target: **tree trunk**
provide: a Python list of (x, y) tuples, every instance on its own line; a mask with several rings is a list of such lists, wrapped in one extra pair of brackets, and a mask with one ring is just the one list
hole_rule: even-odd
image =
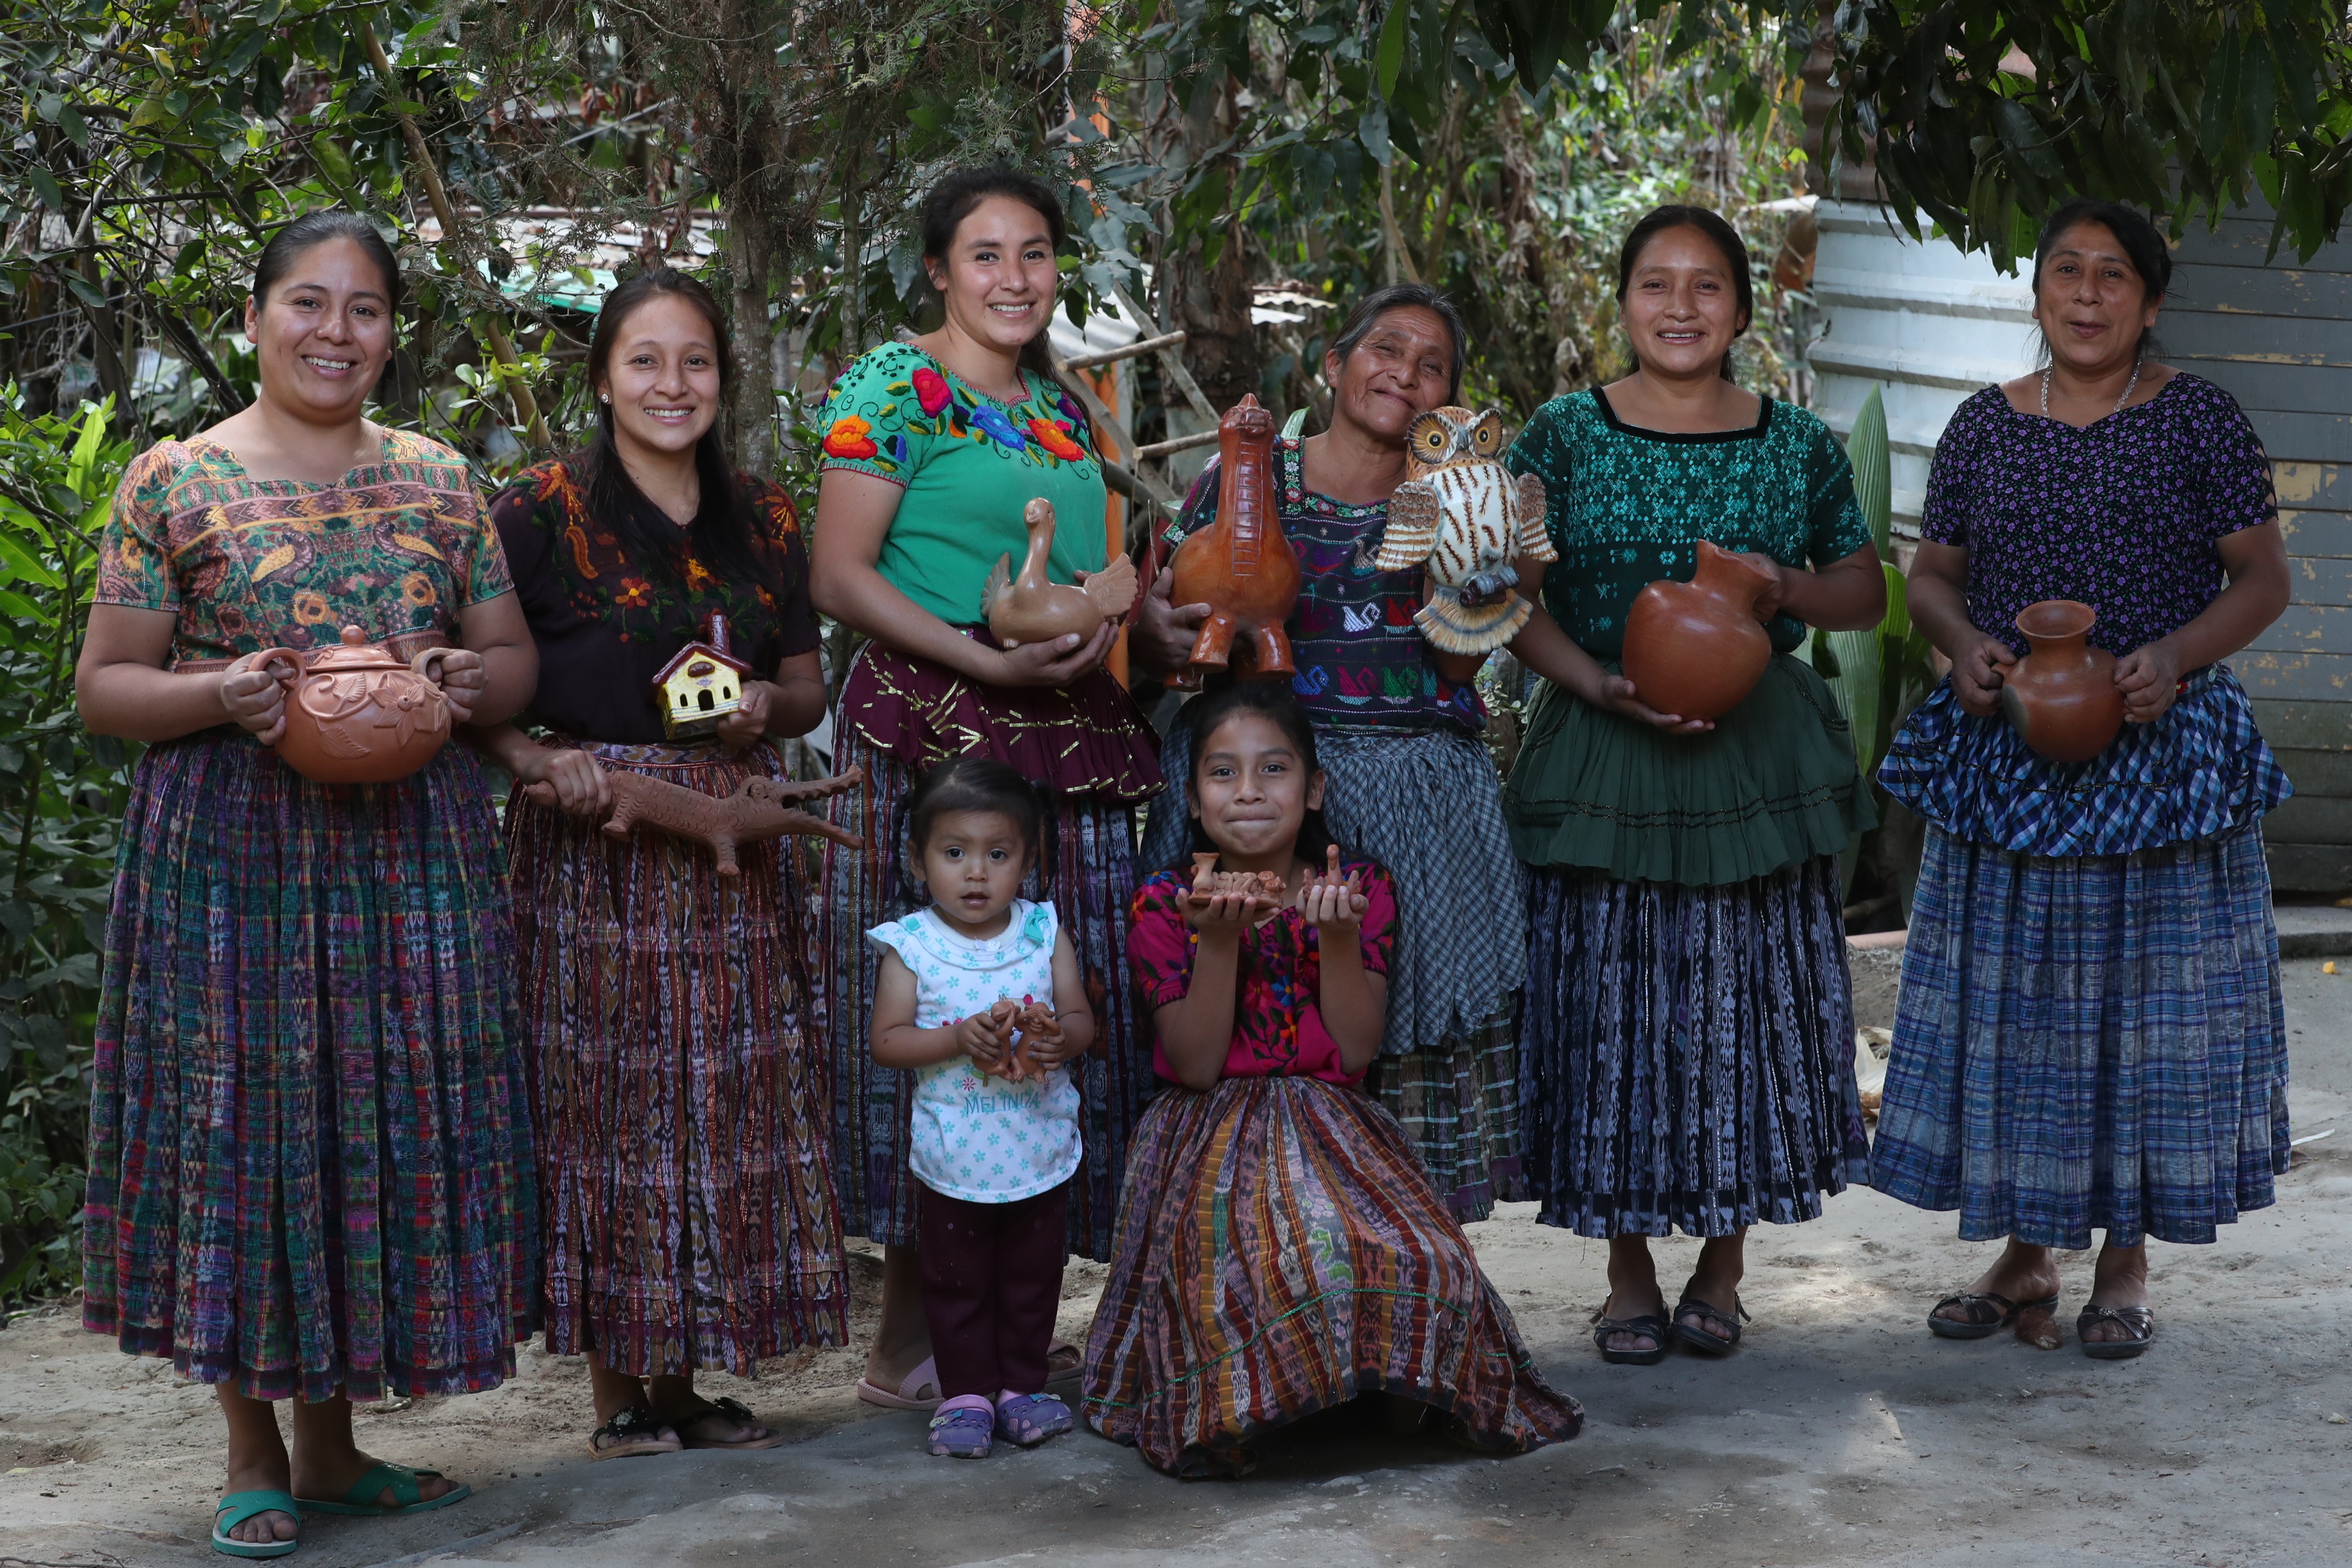
[(726, 240), (731, 287), (731, 351), (736, 371), (729, 411), (730, 447), (737, 467), (762, 477), (773, 471), (776, 457), (774, 390), (772, 384), (772, 336), (769, 317), (771, 252), (765, 226), (740, 201), (730, 207)]
[(1186, 331), (1183, 362), (1213, 405), (1222, 412), (1231, 408), (1244, 395), (1260, 392), (1263, 366), (1258, 337), (1250, 319), (1251, 280), (1245, 232), (1237, 226), (1229, 233), (1214, 267), (1203, 268), (1197, 243), (1169, 259), (1163, 284), (1173, 327)]

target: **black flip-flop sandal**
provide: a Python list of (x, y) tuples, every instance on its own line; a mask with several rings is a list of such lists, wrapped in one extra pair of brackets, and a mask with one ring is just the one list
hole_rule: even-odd
[[(1604, 1362), (1612, 1364), (1653, 1365), (1664, 1359), (1668, 1342), (1667, 1322), (1662, 1316), (1653, 1313), (1624, 1319), (1609, 1318), (1597, 1310), (1592, 1319), (1594, 1342)], [(1614, 1350), (1608, 1345), (1609, 1337), (1620, 1333), (1635, 1334), (1651, 1340), (1654, 1348), (1644, 1351)]]
[[(1994, 1292), (1962, 1292), (1942, 1299), (1927, 1318), (1932, 1332), (1939, 1337), (1958, 1340), (1975, 1340), (1991, 1336), (2012, 1324), (2020, 1313), (2036, 1309), (2053, 1313), (2060, 1299), (2056, 1293), (2019, 1303)], [(1941, 1315), (1945, 1308), (1958, 1304), (1970, 1315), (1965, 1319), (1952, 1319)], [(1987, 1309), (1994, 1315), (1988, 1317), (1980, 1314)]]
[[(1734, 1311), (1727, 1313), (1685, 1292), (1672, 1312), (1673, 1330), (1685, 1343), (1707, 1353), (1720, 1355), (1727, 1352), (1738, 1344), (1741, 1335), (1740, 1320), (1753, 1320), (1736, 1292)], [(1687, 1324), (1682, 1321), (1686, 1315), (1728, 1322), (1731, 1330), (1727, 1337), (1716, 1335), (1701, 1326)]]
[[(681, 1422), (668, 1422), (686, 1449), (761, 1450), (781, 1447), (786, 1440), (785, 1434), (765, 1427), (747, 1406), (732, 1397), (708, 1401), (709, 1408)], [(682, 1429), (714, 1415), (739, 1426), (762, 1432), (764, 1436), (735, 1441), (716, 1441), (692, 1438)]]
[[(2087, 1304), (2079, 1314), (2076, 1325), (2078, 1340), (2085, 1355), (2093, 1359), (2112, 1360), (2131, 1359), (2143, 1353), (2153, 1341), (2153, 1313), (2148, 1307), (2115, 1308)], [(2095, 1342), (2087, 1338), (2087, 1330), (2103, 1322), (2119, 1325), (2134, 1337), (2124, 1340)]]

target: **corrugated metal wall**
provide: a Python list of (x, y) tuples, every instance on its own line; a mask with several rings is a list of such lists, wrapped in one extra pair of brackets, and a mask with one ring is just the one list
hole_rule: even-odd
[[(2158, 329), (2166, 362), (2216, 381), (2243, 405), (2273, 460), (2296, 597), (2284, 617), (2231, 662), (2253, 696), (2261, 727), (2296, 784), (2297, 796), (2265, 821), (2274, 886), (2286, 892), (2352, 892), (2352, 240), (2326, 247), (2305, 267), (2289, 251), (2266, 263), (2271, 220), (2264, 210), (2226, 219), (2215, 233), (2194, 226), (2176, 247), (2174, 284)], [(1974, 388), (2029, 369), (2036, 345), (2025, 279), (2005, 279), (1980, 257), (1964, 257), (1940, 239), (1915, 246), (1866, 204), (1822, 202), (1815, 288), (1829, 331), (1811, 351), (1823, 416), (1843, 434), (1873, 381), (1884, 383), (1894, 454), (1897, 525), (1914, 531), (1927, 461), (1951, 410)]]
[(2231, 662), (2255, 700), (2261, 728), (2295, 783), (2297, 796), (2265, 820), (2274, 884), (2282, 890), (2342, 892), (2352, 889), (2352, 243), (2331, 244), (2301, 266), (2290, 247), (2266, 263), (2272, 219), (2266, 210), (2227, 218), (2214, 233), (2194, 225), (2175, 248), (2175, 279), (2158, 329), (2167, 362), (2214, 380), (2242, 403), (2273, 458), (2294, 585), (2294, 601), (2284, 617)]

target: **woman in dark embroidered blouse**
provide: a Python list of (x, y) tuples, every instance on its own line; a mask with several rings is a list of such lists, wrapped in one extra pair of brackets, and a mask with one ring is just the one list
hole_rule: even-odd
[[(2106, 1232), (2078, 1332), (2088, 1355), (2137, 1356), (2153, 1338), (2144, 1239), (2207, 1244), (2242, 1211), (2268, 1205), (2287, 1158), (2286, 1054), (2261, 817), (2291, 793), (2224, 658), (2258, 637), (2288, 604), (2289, 578), (2268, 460), (2243, 413), (2222, 389), (2147, 357), (2172, 264), (2163, 238), (2141, 214), (2113, 204), (2076, 202), (2053, 216), (2035, 254), (2035, 310), (2052, 355), (2044, 372), (1979, 392), (1953, 416), (1935, 455), (1910, 592), (1911, 614), (1954, 668), (1895, 740), (1881, 778), (1929, 823), (1871, 1179), (1882, 1191), (1927, 1209), (1958, 1209), (1964, 1239), (2007, 1239), (2005, 1252), (1972, 1286), (1933, 1308), (1928, 1326), (1944, 1338), (1989, 1336), (2026, 1308), (2056, 1309), (2060, 1275), (2053, 1248), (2081, 1250)], [(2076, 765), (2043, 762), (1996, 714), (2002, 676), (2026, 647), (2013, 619), (2027, 605), (2058, 597), (2094, 606), (2093, 642), (2114, 652), (2127, 723), (2102, 755)]]
[[(1335, 831), (1396, 878), (1401, 943), (1381, 1052), (1367, 1087), (1397, 1119), (1454, 1215), (1465, 1221), (1486, 1218), (1496, 1200), (1520, 1196), (1513, 1004), (1526, 970), (1524, 917), (1493, 763), (1480, 735), (1487, 718), (1473, 683), (1483, 659), (1436, 651), (1413, 623), (1424, 592), (1421, 567), (1382, 572), (1374, 563), (1392, 490), (1405, 477), (1405, 430), (1414, 416), (1459, 396), (1465, 334), (1454, 308), (1433, 289), (1414, 283), (1381, 289), (1360, 300), (1338, 331), (1322, 369), (1334, 395), (1328, 429), (1302, 440), (1297, 416), (1275, 447), (1282, 524), (1302, 567), (1302, 593), (1287, 627), (1297, 671), (1291, 689), (1313, 721), (1330, 782), (1328, 809)], [(1171, 795), (1150, 814), (1142, 863), (1158, 868), (1181, 858), (1187, 841), (1191, 722), (1181, 714), (1162, 743)], [(1132, 646), (1139, 667), (1160, 671), (1181, 666), (1208, 606), (1171, 605), (1164, 573), (1146, 601)], [(1166, 545), (1213, 521), (1220, 483), (1214, 462), (1197, 479)]]
[[(599, 435), (586, 450), (525, 472), (491, 508), (540, 652), (541, 679), (528, 715), (546, 739), (507, 726), (478, 742), (528, 786), (549, 785), (559, 805), (513, 794), (508, 810), (524, 1023), (530, 1042), (544, 1190), (543, 1306), (550, 1351), (589, 1354), (599, 1423), (588, 1447), (596, 1459), (696, 1447), (762, 1448), (783, 1441), (738, 1402), (698, 1397), (692, 1373), (715, 1364), (749, 1377), (761, 1361), (845, 1336), (846, 1295), (838, 1216), (824, 1170), (825, 1131), (803, 881), (793, 854), (771, 843), (745, 847), (740, 878), (721, 879), (709, 853), (645, 827), (616, 844), (599, 830), (614, 768), (724, 796), (752, 776), (782, 776), (772, 739), (803, 733), (823, 715), (824, 699), (804, 551), (790, 500), (772, 484), (729, 470), (714, 425), (728, 368), (724, 317), (703, 286), (665, 267), (626, 281), (604, 302), (587, 365), (599, 398)], [(704, 736), (670, 740), (653, 681), (717, 613), (727, 618), (733, 656), (750, 665), (738, 710)]]

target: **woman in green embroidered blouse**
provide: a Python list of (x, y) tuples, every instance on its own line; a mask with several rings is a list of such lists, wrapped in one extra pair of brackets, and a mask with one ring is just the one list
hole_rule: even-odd
[[(1615, 384), (1553, 400), (1529, 423), (1506, 461), (1545, 480), (1557, 564), (1519, 563), (1524, 583), (1541, 584), (1541, 606), (1513, 648), (1545, 680), (1504, 800), (1517, 853), (1530, 867), (1530, 955), (1520, 1043), (1525, 1173), (1547, 1222), (1611, 1241), (1610, 1292), (1594, 1333), (1604, 1360), (1654, 1363), (1671, 1338), (1718, 1353), (1739, 1339), (1742, 1236), (1756, 1219), (1789, 1224), (1818, 1215), (1821, 1194), (1864, 1178), (1866, 1148), (1852, 1068), (1853, 1026), (1837, 856), (1871, 815), (1844, 722), (1824, 683), (1793, 654), (1809, 625), (1850, 629), (1875, 625), (1884, 610), (1884, 578), (1860, 514), (1845, 455), (1814, 416), (1744, 391), (1729, 379), (1728, 351), (1753, 311), (1748, 253), (1730, 226), (1703, 208), (1663, 207), (1636, 225), (1622, 252), (1619, 293), (1638, 369)], [(1690, 576), (1698, 539), (1746, 554), (1776, 580), (1759, 605), (1776, 654), (1754, 693), (1712, 725), (1650, 710), (1618, 672), (1627, 608), (1649, 580)], [(1673, 1313), (1666, 1314), (1646, 1240), (1678, 1229), (1707, 1239)]]
[[(814, 604), (867, 638), (842, 686), (836, 715), (835, 768), (862, 767), (869, 783), (835, 818), (866, 838), (862, 853), (828, 847), (825, 856), (824, 985), (833, 1021), (835, 1180), (845, 1229), (886, 1247), (882, 1316), (858, 1393), (885, 1407), (930, 1409), (940, 1396), (921, 1308), (915, 1226), (917, 1184), (906, 1165), (913, 1076), (875, 1066), (866, 1043), (877, 959), (863, 932), (915, 907), (916, 868), (903, 856), (903, 817), (914, 778), (949, 757), (989, 755), (1043, 786), (1052, 828), (1041, 875), (1071, 937), (1100, 1022), (1096, 1051), (1070, 1064), (1079, 1089), (1086, 1162), (1068, 1190), (1070, 1249), (1107, 1260), (1128, 1142), (1150, 1078), (1128, 978), (1125, 914), (1136, 884), (1133, 807), (1162, 788), (1156, 738), (1127, 691), (1100, 667), (1118, 628), (1002, 649), (983, 625), (982, 587), (997, 560), (1026, 551), (1025, 503), (1041, 496), (1055, 508), (1050, 576), (1066, 584), (1106, 564), (1105, 485), (1087, 416), (1051, 373), (1045, 337), (1055, 311), (1062, 210), (1042, 182), (1006, 168), (951, 174), (924, 201), (921, 226), (926, 272), (943, 306), (939, 330), (866, 353), (837, 377), (825, 411), (811, 580)], [(1076, 1347), (1055, 1346), (1055, 1379), (1076, 1375)]]

